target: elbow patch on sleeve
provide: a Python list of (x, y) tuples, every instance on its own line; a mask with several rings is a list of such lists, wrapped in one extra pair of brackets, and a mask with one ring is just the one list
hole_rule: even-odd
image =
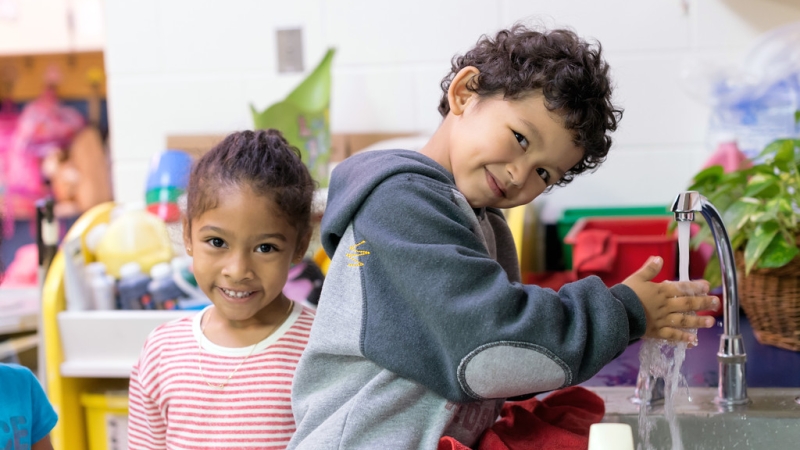
[(458, 367), (458, 378), (463, 390), (472, 397), (478, 399), (508, 398), (526, 394), (554, 390), (571, 384), (572, 376), (567, 364), (543, 347), (529, 343), (504, 341), (483, 345), (464, 357)]

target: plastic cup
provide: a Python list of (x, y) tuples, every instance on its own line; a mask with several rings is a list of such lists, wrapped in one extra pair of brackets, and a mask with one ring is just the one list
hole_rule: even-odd
[(177, 204), (173, 203), (154, 203), (147, 205), (146, 210), (162, 219), (165, 222), (170, 223), (179, 221), (181, 217), (181, 213)]
[(589, 437), (588, 450), (634, 450), (632, 430), (630, 425), (622, 423), (597, 423), (591, 425)]
[(161, 203), (177, 203), (180, 196), (184, 193), (184, 189), (173, 187), (157, 187), (157, 188), (146, 191), (145, 200), (146, 204)]
[(157, 153), (152, 157), (146, 186), (147, 191), (159, 188), (165, 188), (169, 187), (185, 189), (187, 185), (192, 163), (192, 158), (188, 153), (178, 150), (167, 150)]

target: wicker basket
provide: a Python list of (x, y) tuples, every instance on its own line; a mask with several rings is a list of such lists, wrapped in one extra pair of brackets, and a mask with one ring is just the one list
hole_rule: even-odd
[(800, 257), (796, 258), (787, 265), (776, 269), (752, 269), (749, 275), (744, 276), (743, 254), (739, 253), (736, 258), (738, 272), (741, 304), (757, 339), (761, 344), (770, 345), (794, 351), (800, 351)]

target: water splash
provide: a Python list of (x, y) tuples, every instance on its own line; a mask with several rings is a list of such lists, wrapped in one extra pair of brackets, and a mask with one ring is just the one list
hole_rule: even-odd
[(651, 384), (658, 378), (664, 379), (664, 417), (669, 426), (672, 445), (672, 450), (684, 450), (681, 433), (674, 406), (676, 393), (680, 391), (681, 385), (687, 385), (685, 378), (681, 373), (681, 368), (685, 359), (685, 353), (688, 346), (684, 343), (674, 344), (664, 340), (656, 339), (644, 339), (639, 353), (640, 363), (640, 375), (644, 377), (645, 383), (642, 394), (643, 400), (639, 410), (639, 429), (640, 445), (637, 450), (656, 450), (650, 440), (650, 432), (655, 428), (657, 417), (648, 413), (650, 408), (646, 406), (650, 401), (653, 390)]
[[(650, 440), (650, 433), (655, 427), (655, 417), (648, 415), (648, 408), (653, 390), (651, 384), (658, 378), (662, 378), (664, 382), (664, 416), (669, 426), (672, 445), (672, 450), (684, 450), (680, 429), (675, 410), (675, 394), (679, 391), (681, 384), (685, 385), (688, 398), (688, 384), (681, 373), (681, 369), (684, 361), (687, 344), (683, 342), (672, 344), (664, 340), (652, 339), (644, 339), (639, 353), (640, 363), (640, 375), (645, 381), (644, 392), (640, 393), (643, 397), (639, 412), (639, 427), (640, 443), (636, 450), (656, 450)], [(678, 222), (679, 264), (679, 281), (689, 281), (689, 246), (691, 222)], [(695, 334), (697, 330), (686, 330)]]

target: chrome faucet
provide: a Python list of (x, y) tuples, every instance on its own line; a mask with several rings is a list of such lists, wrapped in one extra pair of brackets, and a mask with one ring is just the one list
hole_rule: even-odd
[(721, 268), (723, 295), (723, 319), (724, 327), (717, 356), (719, 367), (718, 392), (714, 402), (723, 407), (748, 404), (745, 370), (746, 354), (739, 326), (739, 309), (740, 305), (735, 265), (730, 240), (719, 212), (706, 198), (695, 191), (687, 191), (678, 195), (671, 208), (676, 221), (693, 221), (698, 211), (705, 219), (712, 233)]

